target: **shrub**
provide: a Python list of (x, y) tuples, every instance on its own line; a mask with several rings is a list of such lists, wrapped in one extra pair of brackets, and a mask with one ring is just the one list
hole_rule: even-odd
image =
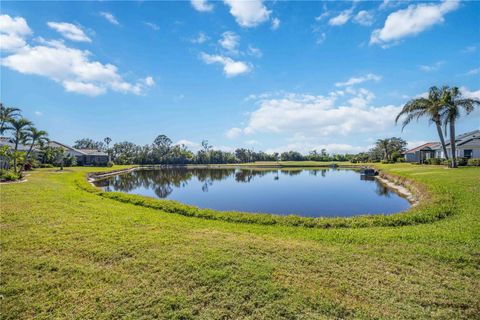
[(467, 160), (469, 159), (465, 158), (457, 158), (457, 162), (458, 166), (466, 166), (467, 164)]
[(442, 163), (441, 159), (437, 158), (431, 158), (427, 160), (426, 163), (430, 165), (440, 165)]
[(400, 163), (404, 163), (405, 162), (405, 158), (401, 157), (400, 157), (396, 159), (396, 162)]
[(113, 167), (114, 166), (114, 162), (112, 161), (108, 161), (107, 166), (108, 167)]
[(8, 170), (0, 170), (0, 181), (14, 181), (22, 178), (22, 176), (20, 173), (16, 173), (12, 171)]
[(77, 161), (75, 156), (73, 155), (67, 155), (64, 159), (64, 165), (65, 167), (69, 167), (76, 166), (77, 165)]
[(480, 166), (480, 158), (476, 158), (472, 159), (468, 159), (467, 164), (469, 166)]
[(39, 164), (35, 167), (40, 168), (51, 168), (55, 167), (51, 164), (47, 163), (43, 164)]

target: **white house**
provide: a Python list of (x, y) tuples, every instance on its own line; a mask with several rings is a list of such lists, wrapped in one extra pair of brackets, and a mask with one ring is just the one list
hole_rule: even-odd
[[(461, 158), (468, 158), (466, 159), (475, 158), (480, 158), (480, 130), (476, 130), (474, 131), (468, 132), (457, 136), (456, 141), (456, 157)], [(441, 144), (437, 144), (434, 149), (435, 151), (435, 157), (440, 158), (445, 158), (443, 150)], [(446, 143), (446, 147), (449, 158), (452, 156), (451, 146), (449, 141), (445, 141)]]
[[(456, 158), (480, 158), (480, 130), (468, 132), (457, 136), (456, 141)], [(405, 154), (405, 162), (415, 162), (422, 163), (429, 159), (434, 157), (442, 159), (445, 158), (442, 146), (439, 142), (430, 142), (404, 152)], [(451, 158), (451, 146), (449, 141), (446, 141), (446, 147), (449, 158)]]

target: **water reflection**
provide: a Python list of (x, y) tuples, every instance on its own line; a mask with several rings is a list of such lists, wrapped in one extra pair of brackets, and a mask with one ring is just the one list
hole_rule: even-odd
[(157, 170), (140, 170), (99, 180), (95, 184), (107, 191), (116, 191), (155, 196), (159, 198), (169, 198), (200, 206), (223, 210), (255, 211), (281, 214), (286, 213), (293, 213), (310, 216), (327, 215), (351, 215), (357, 213), (392, 213), (408, 208), (408, 202), (394, 193), (371, 176), (362, 175), (358, 171), (332, 168), (292, 169), (248, 168), (193, 168), (180, 167)]

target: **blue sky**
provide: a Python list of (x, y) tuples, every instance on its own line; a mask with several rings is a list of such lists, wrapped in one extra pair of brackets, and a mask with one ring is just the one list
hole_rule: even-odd
[[(197, 2), (2, 2), (0, 23), (1, 65), (1, 99), (4, 104), (17, 107), (40, 128), (48, 131), (52, 139), (71, 144), (77, 138), (88, 137), (99, 140), (109, 135), (115, 142), (128, 140), (140, 144), (151, 143), (158, 134), (166, 134), (175, 142), (182, 142), (195, 149), (203, 138), (218, 148), (246, 147), (268, 151), (327, 149), (331, 152), (357, 152), (367, 149), (377, 138), (399, 135), (412, 144), (437, 140), (434, 128), (425, 119), (402, 130), (392, 122), (399, 109), (408, 99), (425, 93), (431, 85), (453, 85), (461, 87), (465, 95), (480, 98), (480, 2), (470, 2), (288, 2), (236, 1)], [(457, 132), (480, 129), (480, 111), (459, 121)]]

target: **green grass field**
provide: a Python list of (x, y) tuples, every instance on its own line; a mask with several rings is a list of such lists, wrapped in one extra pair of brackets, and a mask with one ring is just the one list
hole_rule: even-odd
[[(410, 221), (409, 214), (417, 220), (404, 226), (374, 226), (370, 223), (318, 228), (275, 224), (231, 222), (213, 218), (199, 218), (164, 212), (160, 209), (120, 201), (85, 189), (79, 183), (88, 171), (101, 170), (97, 168), (68, 168), (63, 172), (46, 169), (33, 171), (25, 183), (1, 185), (1, 318), (6, 319), (152, 319), (324, 319), (341, 318), (370, 319), (479, 319), (480, 312), (480, 168), (445, 169), (441, 166), (397, 165), (379, 165), (383, 172), (413, 180), (429, 194), (414, 213), (398, 213), (399, 221)], [(420, 219), (434, 210), (450, 212), (435, 219)]]

